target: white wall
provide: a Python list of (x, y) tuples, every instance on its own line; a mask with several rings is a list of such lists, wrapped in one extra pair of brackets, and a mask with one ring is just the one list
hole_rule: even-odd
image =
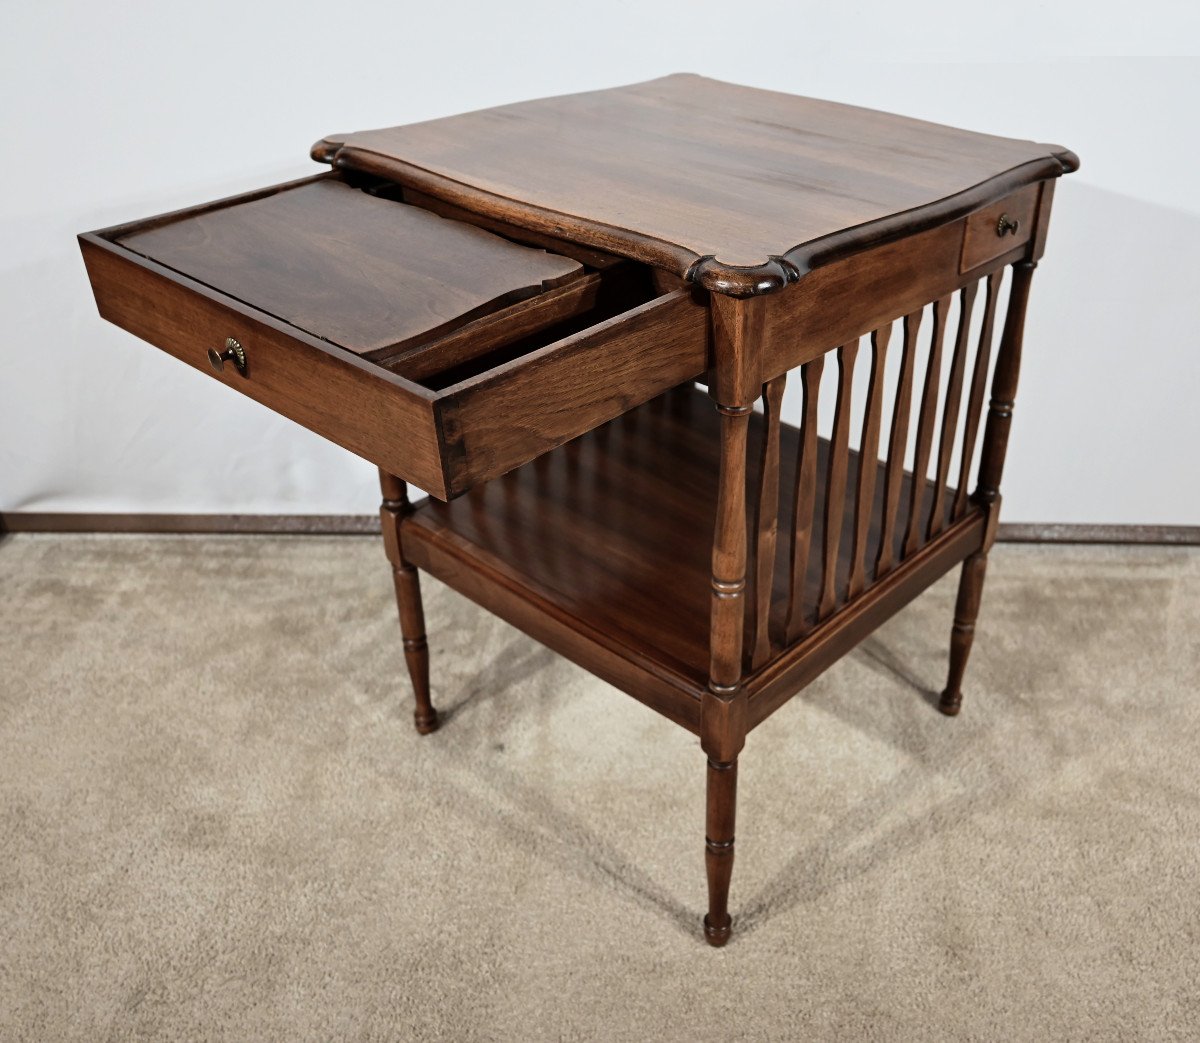
[(406, 122), (536, 96), (602, 87), (681, 70), (886, 109), (975, 129), (1060, 143), (1081, 154), (1084, 169), (1060, 184), (1049, 250), (1035, 280), (1022, 384), (1005, 488), (1008, 521), (1200, 524), (1200, 409), (1200, 161), (1200, 4), (1033, 3), (739, 4), (724, 2), (467, 2), (412, 5), (263, 0), (252, 3), (6, 3), (0, 45), (0, 138), (4, 143), (0, 292), (4, 330), (0, 379), (0, 510), (360, 513), (373, 510), (378, 496), (371, 467), (97, 319), (73, 234), (307, 173), (309, 143), (328, 132)]

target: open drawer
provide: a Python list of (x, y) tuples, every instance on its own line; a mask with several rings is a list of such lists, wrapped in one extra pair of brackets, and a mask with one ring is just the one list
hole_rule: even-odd
[(506, 227), (477, 227), (468, 215), (439, 216), (432, 200), (405, 197), (396, 186), (350, 175), (326, 174), (79, 237), (100, 315), (220, 381), (442, 499), (511, 470), (703, 372), (708, 364), (708, 321), (704, 301), (675, 278), (565, 242)]

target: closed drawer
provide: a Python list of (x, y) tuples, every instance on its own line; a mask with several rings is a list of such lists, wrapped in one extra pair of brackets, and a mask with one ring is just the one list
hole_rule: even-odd
[(999, 201), (969, 215), (964, 223), (959, 271), (966, 272), (1006, 254), (1030, 240), (1034, 229), (1040, 190), (1039, 183), (1024, 187)]
[[(213, 261), (209, 266), (173, 257), (173, 266), (148, 255), (147, 234), (167, 224), (242, 205), (237, 199), (79, 237), (100, 315), (211, 377), (443, 499), (510, 470), (705, 371), (708, 354), (707, 308), (683, 285), (665, 290), (647, 269), (622, 263), (598, 271), (586, 265), (549, 265), (514, 255), (519, 299), (498, 299), (475, 313), (447, 322), (446, 283), (428, 282), (438, 307), (414, 324), (410, 310), (426, 301), (409, 285), (393, 296), (406, 304), (379, 308), (380, 323), (390, 322), (406, 336), (390, 343), (384, 325), (363, 329), (361, 309), (344, 309), (344, 294), (332, 294), (328, 312), (341, 318), (326, 321), (318, 300), (300, 321), (277, 304), (265, 305), (261, 264), (295, 275), (326, 246), (338, 253), (328, 272), (347, 273), (378, 288), (381, 271), (392, 272), (375, 247), (358, 249), (353, 230), (342, 223), (334, 236), (311, 236), (299, 257), (292, 228), (281, 230), (276, 252), (269, 228), (252, 238), (257, 261), (239, 276), (240, 257), (208, 258), (205, 233), (192, 236), (195, 256)], [(208, 351), (222, 351), (235, 340), (246, 362), (243, 370), (232, 355), (216, 371)], [(325, 331), (353, 326), (355, 345), (339, 344)], [(535, 282), (547, 269), (552, 273), (546, 286)], [(385, 281), (383, 303), (393, 300)], [(263, 195), (239, 197), (249, 204)]]

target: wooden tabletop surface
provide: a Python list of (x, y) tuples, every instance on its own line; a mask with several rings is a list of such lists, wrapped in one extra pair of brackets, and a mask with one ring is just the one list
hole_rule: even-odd
[(760, 270), (783, 258), (789, 277), (833, 256), (964, 213), (1013, 187), (1076, 168), (1076, 157), (1061, 147), (982, 134), (862, 108), (729, 84), (693, 75), (675, 75), (630, 86), (524, 102), (411, 125), (330, 136), (313, 147), (314, 158), (380, 174), (519, 224), (550, 230), (685, 274), (701, 258), (727, 269)]

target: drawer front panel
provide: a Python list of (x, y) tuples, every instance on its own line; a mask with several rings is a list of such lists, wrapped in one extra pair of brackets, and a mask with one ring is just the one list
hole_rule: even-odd
[[(344, 353), (334, 353), (299, 331), (97, 237), (83, 236), (80, 243), (101, 316), (224, 384), (437, 496), (447, 495), (432, 400), (386, 371)], [(246, 351), (247, 367), (244, 376), (230, 360), (219, 373), (210, 368), (208, 349), (222, 350), (227, 336), (237, 339)]]
[[(703, 373), (708, 363), (708, 311), (704, 300), (678, 289), (451, 386), (434, 391), (334, 346), (94, 234), (79, 237), (101, 316), (212, 377), (443, 500), (515, 468), (679, 384)], [(227, 338), (235, 338), (246, 352), (245, 374), (229, 360), (219, 372), (211, 368), (208, 351), (224, 349)]]
[(1035, 184), (1026, 187), (995, 203), (968, 216), (964, 228), (959, 272), (967, 272), (998, 257), (1028, 242), (1033, 234), (1038, 202), (1039, 186)]

